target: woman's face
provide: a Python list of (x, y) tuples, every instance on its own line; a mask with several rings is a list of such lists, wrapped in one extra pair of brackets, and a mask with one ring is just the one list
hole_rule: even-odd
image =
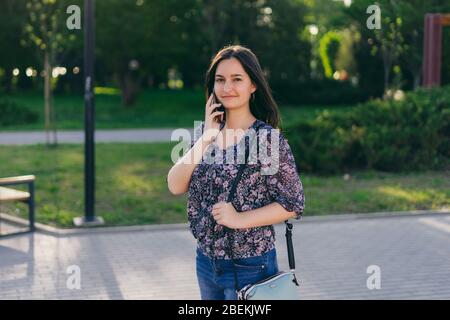
[(222, 60), (218, 65), (216, 71), (214, 83), (214, 91), (217, 97), (225, 108), (238, 108), (249, 104), (249, 102), (251, 95), (256, 89), (249, 76), (245, 71), (240, 62), (235, 58)]

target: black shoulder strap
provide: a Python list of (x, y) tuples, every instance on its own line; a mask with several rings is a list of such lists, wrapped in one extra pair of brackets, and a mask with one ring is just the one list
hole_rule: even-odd
[[(232, 184), (229, 195), (228, 196), (228, 201), (226, 202), (231, 202), (235, 194), (236, 190), (241, 178), (243, 172), (249, 160), (249, 157), (250, 149), (252, 141), (251, 142), (249, 138), (248, 149), (247, 146), (245, 139), (248, 137), (244, 136), (245, 160), (244, 164), (240, 164), (237, 175)], [(259, 148), (259, 137), (258, 135), (259, 129), (261, 125), (260, 125), (256, 127), (256, 130), (257, 148)]]
[(249, 151), (246, 146), (245, 149), (245, 160), (246, 162), (244, 164), (240, 164), (237, 175), (232, 184), (228, 197), (227, 202), (232, 202), (234, 196), (236, 192), (237, 186), (239, 183), (241, 179), (241, 177), (248, 161), (248, 157)]

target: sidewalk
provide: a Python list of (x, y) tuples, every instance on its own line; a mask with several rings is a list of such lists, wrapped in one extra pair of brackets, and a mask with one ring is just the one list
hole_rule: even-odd
[[(163, 129), (128, 129), (106, 130), (95, 130), (95, 138), (96, 142), (104, 143), (111, 142), (134, 143), (163, 142), (170, 142), (172, 133), (175, 128), (165, 128)], [(23, 131), (19, 132), (0, 132), (0, 145), (19, 145), (42, 144), (46, 143), (46, 135), (44, 131)], [(59, 143), (81, 144), (84, 143), (84, 131), (76, 130), (78, 131), (57, 131), (57, 138)], [(191, 136), (193, 133), (193, 129), (186, 128), (191, 132)]]
[[(166, 230), (121, 231), (113, 232), (92, 232), (54, 237), (41, 232), (7, 238), (0, 240), (0, 299), (199, 299), (195, 270), (195, 240), (186, 228), (170, 228)], [(432, 215), (346, 219), (317, 219), (294, 224), (294, 242), (297, 270), (301, 285), (301, 295), (303, 299), (450, 299), (450, 214), (441, 213)], [(276, 226), (278, 257), (281, 270), (288, 268), (283, 225)], [(381, 289), (368, 290), (366, 284), (369, 275), (366, 268), (371, 265), (378, 265), (381, 270)], [(69, 290), (66, 284), (68, 279), (67, 268), (72, 265), (79, 266), (81, 273), (81, 289)]]

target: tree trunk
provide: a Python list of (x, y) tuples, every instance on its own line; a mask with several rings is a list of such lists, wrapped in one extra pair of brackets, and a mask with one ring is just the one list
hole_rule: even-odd
[(417, 90), (420, 86), (421, 73), (419, 70), (419, 72), (414, 74), (413, 90)]
[(50, 89), (51, 69), (49, 59), (49, 55), (48, 51), (45, 51), (44, 58), (44, 68), (45, 72), (44, 83), (44, 95), (45, 117), (45, 125), (46, 137), (46, 141), (47, 147), (50, 143), (50, 93), (51, 87)]
[(384, 98), (386, 99), (388, 96), (389, 83), (390, 71), (392, 64), (392, 60), (389, 58), (391, 57), (390, 54), (387, 49), (385, 49), (383, 50), (382, 51), (383, 64), (384, 70)]
[(4, 83), (5, 93), (7, 94), (11, 94), (12, 92), (12, 68), (5, 68), (5, 73), (3, 83)]
[(50, 85), (50, 113), (51, 125), (53, 136), (53, 142), (52, 142), (54, 145), (56, 147), (58, 143), (57, 135), (56, 122), (56, 113), (54, 105), (54, 99), (52, 89)]
[(385, 96), (387, 96), (389, 87), (389, 77), (390, 73), (389, 66), (385, 66), (384, 71), (384, 92)]
[(132, 75), (128, 72), (117, 74), (117, 78), (122, 95), (122, 104), (127, 107), (130, 107), (135, 103), (139, 89), (139, 79), (138, 81), (134, 80)]
[(56, 134), (55, 119), (55, 114), (54, 110), (51, 84), (52, 70), (50, 59), (50, 54), (47, 50), (44, 55), (44, 68), (45, 72), (44, 83), (44, 96), (45, 116), (45, 120), (46, 142), (47, 146), (53, 145), (57, 144)]

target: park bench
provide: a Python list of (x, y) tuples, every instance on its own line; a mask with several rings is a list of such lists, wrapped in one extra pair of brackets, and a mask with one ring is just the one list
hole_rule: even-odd
[[(29, 213), (29, 222), (28, 231), (34, 231), (35, 229), (34, 223), (35, 217), (34, 218), (35, 212), (34, 189), (35, 175), (28, 175), (26, 176), (20, 176), (14, 177), (0, 178), (0, 203), (11, 202), (23, 202), (28, 205)], [(9, 186), (19, 185), (22, 184), (28, 184), (28, 192), (23, 191), (12, 188)]]

